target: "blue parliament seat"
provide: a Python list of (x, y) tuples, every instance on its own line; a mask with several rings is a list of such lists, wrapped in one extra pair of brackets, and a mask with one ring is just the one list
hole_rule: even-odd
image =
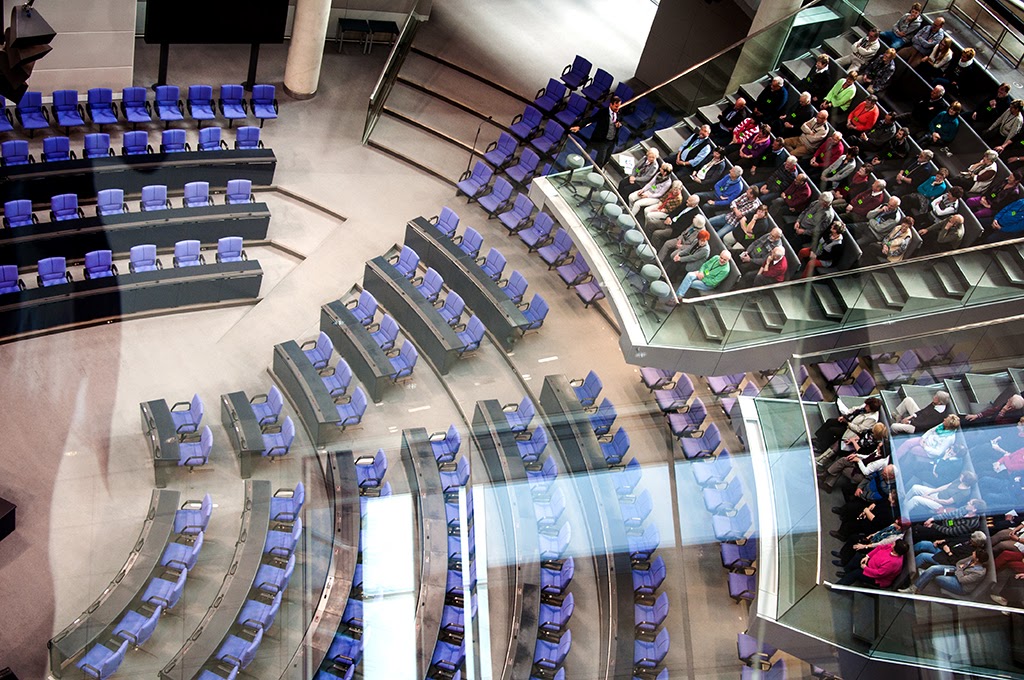
[(441, 209), (439, 214), (430, 220), (433, 225), (448, 239), (454, 239), (460, 220), (459, 215), (446, 206)]
[(566, 129), (558, 123), (552, 120), (546, 123), (541, 135), (530, 140), (530, 145), (543, 157), (552, 157), (561, 144), (566, 133)]
[(400, 274), (411, 281), (415, 278), (420, 259), (418, 254), (410, 247), (403, 245), (400, 251), (397, 255), (391, 257), (388, 261)]
[(543, 324), (549, 311), (549, 306), (545, 299), (537, 292), (530, 301), (519, 306), (522, 311), (527, 323), (519, 328), (520, 332), (525, 335), (529, 331), (536, 330), (540, 328)]
[(662, 412), (668, 414), (674, 412), (685, 410), (688, 406), (689, 402), (695, 391), (691, 380), (686, 374), (682, 374), (673, 386), (654, 390), (654, 394), (658, 405)]
[(437, 309), (442, 317), (450, 326), (454, 327), (460, 323), (461, 316), (465, 308), (465, 303), (462, 297), (455, 291), (450, 291), (446, 296), (442, 305)]
[(560, 108), (567, 92), (566, 86), (558, 80), (551, 78), (546, 86), (537, 92), (533, 105), (547, 116), (551, 115)]
[(114, 276), (118, 273), (116, 265), (113, 264), (111, 250), (99, 250), (86, 253), (84, 267), (84, 278), (89, 279), (101, 278)]
[(241, 237), (233, 236), (219, 238), (216, 256), (216, 262), (239, 262), (248, 260), (247, 256), (243, 247), (243, 241)]
[(266, 120), (271, 119), (277, 119), (279, 112), (279, 106), (276, 96), (275, 86), (271, 84), (257, 84), (253, 86), (251, 97), (249, 101), (249, 107), (254, 117), (260, 121), (261, 128)]
[(50, 124), (50, 112), (42, 105), (42, 93), (34, 91), (26, 91), (16, 106), (15, 113), (21, 127), (30, 132), (30, 136), (34, 136), (35, 130), (48, 128)]
[(254, 196), (252, 192), (252, 182), (247, 179), (233, 179), (228, 181), (225, 194), (225, 204), (242, 204), (254, 202)]
[(492, 247), (485, 258), (482, 261), (477, 259), (482, 271), (487, 277), (496, 282), (500, 280), (507, 261), (503, 254), (497, 249)]
[(176, 242), (174, 250), (173, 261), (174, 267), (187, 267), (198, 266), (206, 264), (205, 257), (200, 253), (201, 248), (200, 241), (193, 239)]
[(572, 240), (568, 233), (561, 227), (559, 227), (553, 239), (549, 244), (539, 247), (537, 251), (541, 258), (548, 266), (549, 271), (561, 265), (568, 259), (570, 251), (574, 245)]
[(488, 213), (490, 217), (494, 217), (507, 206), (510, 200), (513, 189), (510, 183), (504, 177), (497, 177), (489, 193), (479, 196), (478, 201), (479, 205)]
[(573, 92), (569, 96), (565, 108), (557, 112), (554, 117), (557, 122), (567, 128), (569, 128), (581, 121), (590, 106), (590, 102), (581, 94)]
[(264, 554), (271, 555), (286, 559), (293, 555), (302, 533), (303, 526), (301, 516), (290, 527), (286, 524), (271, 528), (267, 533), (263, 549)]
[(511, 236), (526, 227), (536, 207), (526, 194), (519, 193), (510, 209), (497, 215), (499, 220)]
[(459, 247), (461, 251), (471, 258), (478, 258), (483, 242), (483, 238), (478, 231), (471, 227), (467, 227), (463, 234), (453, 240)]
[(432, 434), (429, 438), (429, 443), (435, 459), (439, 467), (443, 465), (454, 465), (455, 460), (461, 446), (461, 436), (458, 430), (454, 425), (450, 425), (446, 431)]
[(209, 183), (202, 181), (188, 182), (184, 186), (183, 207), (188, 208), (193, 208), (202, 207), (213, 204), (212, 200), (209, 195)]
[[(546, 245), (552, 237), (550, 235), (555, 223), (552, 217), (544, 212), (540, 212), (534, 219), (532, 225), (518, 232), (517, 234), (521, 241), (528, 247), (528, 251), (532, 252)], [(568, 239), (571, 247), (571, 239)]]
[(572, 63), (565, 67), (560, 77), (563, 83), (571, 90), (575, 90), (588, 81), (590, 77), (590, 72), (593, 66), (591, 62), (580, 55), (576, 55)]
[(532, 148), (524, 148), (524, 149), (514, 164), (508, 165), (504, 170), (505, 175), (517, 185), (522, 187), (531, 181), (537, 171), (540, 161), (540, 157)]
[(148, 140), (148, 132), (134, 130), (132, 131), (127, 131), (123, 134), (122, 149), (122, 155), (127, 156), (135, 155), (152, 154), (153, 149)]
[(120, 189), (105, 189), (98, 192), (97, 197), (96, 214), (99, 216), (116, 215), (128, 212), (127, 205), (124, 200), (124, 192)]
[(456, 329), (459, 340), (464, 344), (457, 350), (460, 357), (466, 354), (478, 350), (486, 332), (486, 329), (479, 317), (474, 314), (470, 318), (463, 331)]
[(218, 101), (218, 106), (222, 117), (226, 118), (229, 122), (229, 128), (235, 120), (242, 120), (247, 118), (247, 105), (244, 99), (244, 90), (241, 85), (233, 84), (225, 84), (220, 87), (220, 95)]
[(361, 422), (366, 410), (367, 404), (366, 394), (361, 387), (356, 387), (350, 400), (345, 403), (340, 403), (336, 404), (337, 417), (336, 426), (344, 430), (349, 427), (356, 426)]
[(285, 590), (294, 571), (296, 558), (293, 553), (287, 559), (273, 558), (259, 566), (253, 584), (256, 589), (273, 594)]
[(257, 421), (260, 426), (271, 425), (276, 423), (283, 407), (283, 397), (276, 385), (272, 385), (266, 394), (256, 395), (250, 399), (250, 405)]
[(508, 133), (502, 132), (497, 140), (488, 145), (483, 155), (484, 160), (488, 162), (496, 171), (502, 169), (512, 161), (518, 146), (517, 140)]
[(176, 402), (170, 409), (171, 417), (177, 433), (180, 435), (196, 432), (201, 422), (204, 415), (204, 405), (198, 394), (194, 394), (191, 400), (187, 402)]
[(593, 76), (588, 81), (581, 90), (581, 94), (592, 103), (597, 104), (608, 94), (614, 81), (613, 76), (603, 69), (598, 68)]
[(129, 644), (129, 640), (125, 640), (117, 647), (112, 649), (101, 643), (94, 645), (89, 651), (76, 665), (86, 676), (100, 680), (104, 680), (112, 675), (118, 668), (123, 661)]
[(84, 212), (79, 208), (77, 195), (69, 193), (53, 196), (51, 199), (50, 222), (54, 222), (72, 220), (84, 217)]
[[(205, 540), (205, 533), (201, 530), (198, 534), (190, 535), (187, 542), (170, 541), (159, 561), (161, 566), (190, 571), (194, 568)], [(142, 644), (136, 641), (135, 645)]]
[(118, 123), (118, 118), (117, 109), (113, 102), (113, 94), (111, 88), (93, 88), (88, 90), (87, 95), (86, 109), (93, 124), (98, 126), (102, 130), (103, 125), (114, 124)]
[(566, 630), (557, 641), (551, 642), (538, 636), (534, 656), (534, 672), (545, 677), (551, 677), (561, 670), (572, 644), (572, 637), (571, 630)]
[(37, 269), (37, 284), (40, 288), (53, 286), (71, 282), (72, 278), (66, 267), (66, 259), (62, 257), (44, 258), (38, 262)]
[(0, 111), (3, 111), (0, 115), (0, 133), (9, 132), (13, 131), (13, 118), (7, 107), (7, 100), (0, 95)]
[(14, 293), (24, 290), (25, 286), (18, 276), (18, 269), (16, 265), (2, 265), (0, 268), (0, 294)]
[(456, 185), (457, 190), (456, 195), (463, 194), (471, 201), (476, 198), (489, 183), (493, 175), (493, 169), (483, 161), (478, 161), (473, 168), (471, 172), (464, 173), (460, 178)]
[(215, 119), (216, 115), (214, 110), (213, 91), (212, 87), (208, 85), (190, 85), (187, 90), (187, 95), (186, 102), (189, 114), (201, 127), (202, 121)]
[(286, 416), (281, 426), (272, 425), (270, 426), (264, 426), (263, 441), (264, 448), (261, 455), (273, 459), (288, 454), (295, 437), (295, 429), (294, 424), (290, 416)]
[(148, 123), (152, 121), (152, 109), (150, 104), (147, 100), (147, 95), (146, 88), (140, 87), (129, 87), (123, 89), (121, 105), (122, 116), (133, 125), (133, 131), (138, 123)]
[(443, 279), (439, 273), (430, 266), (423, 277), (414, 281), (416, 291), (421, 294), (424, 298), (430, 302), (435, 302), (438, 298), (442, 290), (444, 283)]
[(205, 494), (202, 500), (196, 501), (186, 501), (175, 514), (173, 531), (177, 533), (189, 535), (196, 535), (204, 531), (208, 525), (212, 512), (213, 504), (210, 494)]
[(191, 473), (195, 467), (207, 464), (212, 450), (213, 440), (212, 430), (207, 424), (202, 430), (198, 438), (193, 436), (187, 437), (179, 442), (179, 451), (178, 466), (188, 467)]
[(265, 148), (260, 138), (260, 128), (252, 126), (244, 126), (237, 129), (234, 148), (246, 150), (259, 149)]
[(514, 270), (508, 279), (503, 279), (497, 282), (499, 287), (509, 298), (513, 303), (518, 304), (522, 301), (528, 287), (528, 281), (518, 270)]
[(357, 483), (361, 494), (368, 490), (379, 489), (387, 472), (388, 464), (388, 459), (383, 449), (379, 449), (374, 455), (357, 458), (355, 462)]
[(400, 329), (396, 321), (390, 315), (385, 313), (377, 325), (377, 330), (372, 331), (370, 335), (373, 340), (382, 350), (387, 351), (392, 349), (395, 345), (398, 335)]
[(543, 120), (543, 114), (535, 107), (531, 105), (527, 105), (522, 114), (517, 114), (510, 123), (510, 130), (520, 141), (527, 141), (533, 138), (538, 132)]
[(270, 518), (274, 521), (285, 521), (294, 522), (299, 516), (305, 502), (305, 490), (304, 485), (300, 480), (293, 489), (280, 489), (276, 491), (271, 499), (270, 512)]
[(326, 333), (321, 331), (316, 340), (307, 341), (301, 345), (301, 349), (314, 368), (319, 370), (327, 367), (334, 352), (334, 347), (332, 341)]
[(156, 246), (152, 244), (143, 244), (132, 247), (129, 254), (129, 269), (131, 273), (138, 273), (151, 271), (155, 271), (162, 268), (162, 263), (157, 257)]
[(213, 126), (199, 130), (198, 144), (197, 149), (204, 152), (217, 151), (228, 148), (226, 143), (222, 138), (222, 128)]
[(110, 135), (106, 133), (92, 133), (85, 135), (82, 156), (83, 158), (88, 159), (103, 158), (115, 155), (113, 150), (110, 146)]
[(130, 609), (114, 628), (113, 635), (129, 642), (136, 648), (141, 647), (152, 635), (155, 630), (163, 611), (163, 606), (157, 606), (149, 612)]
[(368, 291), (362, 290), (357, 301), (352, 301), (346, 305), (354, 316), (365, 326), (369, 326), (374, 320), (378, 307), (378, 303), (374, 296)]
[(52, 136), (43, 139), (42, 161), (49, 162), (64, 161), (76, 158), (75, 153), (71, 150), (69, 137), (64, 136)]
[(9, 201), (4, 204), (4, 210), (3, 225), (7, 228), (13, 228), (27, 226), (38, 223), (38, 219), (33, 211), (32, 201), (25, 199), (19, 199), (21, 200)]
[(638, 637), (643, 636), (652, 636), (656, 634), (666, 620), (669, 609), (668, 593), (662, 592), (656, 599), (653, 605), (648, 605), (641, 603), (634, 603), (635, 629)]
[(180, 599), (183, 592), (188, 573), (188, 569), (176, 570), (172, 569), (152, 578), (140, 598), (142, 602), (154, 606), (162, 606), (165, 611), (173, 609)]
[(262, 595), (258, 595), (254, 598), (247, 599), (239, 612), (235, 622), (244, 627), (266, 631), (271, 628), (281, 606), (284, 591), (279, 591), (274, 595), (268, 598)]
[(263, 638), (264, 632), (263, 628), (257, 628), (251, 636), (247, 635), (245, 637), (235, 634), (229, 634), (216, 653), (216, 658), (244, 670), (254, 659)]
[(27, 141), (23, 140), (8, 140), (0, 144), (0, 162), (5, 166), (27, 165), (35, 162), (34, 158), (29, 152), (29, 145)]
[(181, 129), (168, 129), (163, 131), (161, 135), (160, 153), (179, 153), (191, 151), (191, 146), (187, 143), (185, 130)]
[(184, 119), (184, 106), (180, 98), (180, 90), (178, 86), (172, 85), (160, 85), (155, 88), (154, 105), (158, 118), (165, 123), (165, 128), (172, 122), (179, 121)]
[(75, 90), (58, 90), (53, 92), (51, 110), (58, 127), (65, 127), (65, 134), (68, 134), (71, 127), (81, 127), (85, 125), (85, 110), (79, 102), (79, 93)]

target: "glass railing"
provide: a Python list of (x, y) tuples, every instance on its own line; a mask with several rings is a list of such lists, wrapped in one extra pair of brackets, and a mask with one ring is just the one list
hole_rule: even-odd
[(367, 113), (361, 143), (366, 144), (369, 139), (381, 113), (403, 63), (411, 48), (413, 40), (420, 23), (426, 20), (429, 12), (424, 13), (420, 11), (419, 3), (417, 2), (407, 16), (386, 60), (385, 64), (376, 82), (369, 98)]

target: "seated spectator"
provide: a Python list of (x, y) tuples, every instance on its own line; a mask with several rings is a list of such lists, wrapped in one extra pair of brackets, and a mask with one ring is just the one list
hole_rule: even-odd
[(830, 165), (843, 155), (846, 147), (841, 132), (835, 131), (830, 136), (825, 139), (812, 156), (809, 162), (812, 167), (824, 169)]
[(846, 124), (847, 132), (855, 137), (860, 134), (866, 133), (873, 128), (878, 121), (881, 111), (877, 104), (877, 96), (871, 95), (851, 110), (847, 117)]
[(737, 166), (729, 168), (729, 172), (716, 183), (712, 191), (704, 191), (697, 194), (701, 201), (705, 211), (720, 212), (728, 209), (731, 203), (744, 192), (744, 184), (742, 179), (743, 169)]
[(799, 130), (802, 124), (815, 117), (819, 109), (812, 102), (812, 95), (806, 91), (801, 93), (797, 101), (791, 104), (790, 108), (782, 115), (778, 118), (775, 124), (775, 129), (779, 130), (779, 136), (788, 136), (791, 132)]
[(981, 159), (969, 166), (956, 177), (950, 180), (951, 184), (961, 187), (967, 194), (982, 194), (987, 190), (997, 176), (998, 170), (997, 160), (999, 154), (995, 151), (990, 149), (985, 151)]
[(749, 166), (749, 171), (748, 175), (751, 177), (755, 176), (760, 172), (767, 173), (772, 172), (784, 164), (786, 160), (790, 155), (783, 145), (783, 139), (780, 137), (773, 137), (768, 148), (763, 151), (760, 155), (753, 158)]
[(856, 486), (866, 477), (891, 463), (888, 448), (888, 429), (885, 424), (876, 422), (866, 433), (853, 435), (837, 443), (839, 457), (824, 470), (819, 469), (818, 473), (825, 491), (831, 493), (837, 483), (843, 480), (848, 484)]
[(677, 179), (672, 181), (669, 189), (658, 204), (651, 205), (644, 209), (645, 220), (644, 225), (644, 231), (649, 237), (653, 235), (657, 225), (661, 225), (666, 219), (683, 205), (682, 182)]
[(633, 191), (638, 187), (643, 187), (653, 178), (660, 168), (661, 163), (659, 158), (660, 154), (657, 148), (652, 147), (647, 150), (643, 159), (635, 164), (633, 170), (619, 183), (618, 190), (621, 195), (627, 195)]
[(972, 48), (964, 48), (959, 59), (948, 64), (944, 71), (931, 79), (930, 85), (943, 85), (953, 98), (959, 97), (961, 91), (960, 86), (964, 79), (970, 76), (970, 67), (974, 66), (976, 51)]
[(801, 135), (784, 139), (783, 143), (786, 149), (794, 156), (798, 158), (805, 157), (810, 154), (816, 149), (829, 133), (828, 112), (823, 110), (818, 112), (814, 118), (804, 123), (800, 129)]
[(758, 129), (755, 135), (742, 144), (740, 146), (732, 159), (734, 163), (748, 169), (752, 167), (757, 160), (771, 147), (772, 143), (771, 127), (766, 124), (761, 124)]
[(837, 64), (849, 70), (859, 71), (877, 55), (882, 45), (879, 39), (879, 30), (873, 27), (868, 30), (866, 36), (855, 42), (851, 49), (851, 53), (837, 60)]
[(758, 287), (783, 282), (788, 269), (784, 247), (780, 246), (772, 248), (762, 264), (757, 270), (744, 274), (740, 281), (740, 287)]
[(954, 509), (939, 513), (919, 525), (915, 525), (913, 529), (915, 540), (930, 541), (946, 539), (953, 537), (972, 533), (981, 529), (983, 525), (983, 516), (988, 506), (981, 499), (973, 498), (963, 507)]
[(946, 67), (952, 63), (953, 53), (952, 47), (953, 43), (952, 38), (947, 36), (940, 41), (932, 50), (915, 68), (919, 75), (926, 81), (931, 82), (944, 74)]
[(801, 262), (802, 272), (799, 278), (806, 278), (812, 276), (816, 269), (825, 270), (835, 270), (842, 257), (845, 247), (844, 237), (846, 229), (842, 221), (837, 219), (832, 223), (828, 232), (815, 242), (813, 240), (809, 247), (802, 248), (798, 253)]
[(788, 100), (788, 91), (785, 87), (784, 78), (776, 76), (757, 98), (752, 107), (752, 116), (759, 122), (776, 120), (785, 110)]
[(740, 217), (735, 228), (722, 238), (724, 245), (732, 249), (741, 249), (752, 241), (761, 237), (767, 233), (769, 229), (768, 211), (766, 206), (762, 204), (755, 209), (751, 214)]
[(669, 191), (673, 180), (671, 163), (663, 163), (658, 172), (651, 180), (640, 189), (628, 195), (628, 200), (632, 214), (637, 217), (643, 208), (660, 203), (660, 199)]
[[(710, 247), (709, 243), (710, 233), (702, 228), (691, 235), (685, 233), (678, 239), (667, 242), (663, 250), (668, 247), (672, 248), (664, 262), (666, 272), (670, 278), (678, 278), (679, 274), (689, 273), (698, 270), (710, 255)], [(695, 216), (694, 221), (695, 227), (698, 222)], [(700, 224), (704, 223), (702, 218)]]
[(959, 102), (954, 102), (946, 111), (940, 112), (930, 122), (925, 132), (918, 140), (919, 145), (923, 146), (930, 145), (938, 145), (947, 146), (952, 143), (956, 136), (961, 122), (960, 117), (961, 106)]
[(711, 157), (698, 169), (683, 179), (684, 186), (692, 192), (708, 187), (713, 187), (725, 174), (727, 167), (724, 149), (717, 147), (712, 150)]
[(1001, 437), (997, 437), (991, 442), (992, 449), (997, 452), (1004, 455), (992, 464), (993, 470), (998, 473), (1005, 471), (1018, 472), (1024, 470), (1024, 448), (1020, 448), (1014, 451), (1008, 451), (1002, 448), (999, 444)]
[(931, 25), (923, 27), (914, 34), (911, 40), (911, 44), (898, 50), (898, 54), (913, 68), (920, 64), (946, 36), (944, 29), (944, 18), (940, 16), (935, 18)]
[(933, 487), (922, 484), (915, 484), (910, 486), (902, 500), (902, 509), (906, 516), (917, 516), (922, 515), (931, 516), (936, 513), (965, 506), (967, 502), (971, 499), (973, 490), (978, 480), (976, 475), (969, 471), (963, 471), (958, 480), (937, 487)]
[(759, 124), (754, 117), (748, 117), (742, 121), (734, 128), (728, 145), (726, 146), (725, 151), (727, 157), (734, 155), (743, 144), (756, 135), (759, 129)]
[(914, 193), (923, 198), (925, 203), (929, 204), (950, 190), (951, 186), (947, 180), (949, 174), (947, 169), (943, 167), (937, 170), (937, 172), (918, 185)]
[(750, 112), (743, 97), (738, 97), (733, 106), (718, 115), (718, 122), (712, 129), (711, 136), (719, 145), (727, 143), (732, 137), (733, 130), (744, 120), (750, 117)]
[(967, 206), (975, 215), (984, 226), (1003, 208), (1022, 197), (1021, 183), (1016, 174), (1010, 173), (1001, 185), (991, 185), (981, 195), (969, 197), (965, 201)]
[(860, 71), (860, 81), (870, 94), (876, 95), (884, 91), (891, 81), (896, 69), (896, 49), (889, 48), (877, 55), (865, 66)]
[[(666, 241), (678, 238), (686, 227), (698, 216), (701, 218), (701, 225), (696, 231), (704, 227), (704, 216), (699, 213), (699, 199), (693, 194), (687, 197), (680, 210), (667, 216), (656, 228), (652, 223), (647, 226), (653, 248), (660, 250)], [(659, 258), (664, 260), (666, 255), (659, 253)]]
[(873, 210), (881, 206), (886, 199), (885, 191), (886, 185), (885, 180), (877, 179), (872, 183), (871, 187), (857, 194), (853, 199), (848, 201), (843, 218), (847, 222), (859, 222), (868, 220), (868, 214)]
[(953, 446), (948, 448), (944, 454), (938, 458), (932, 459), (909, 460), (905, 458), (900, 463), (901, 474), (906, 483), (918, 481), (934, 486), (945, 484), (957, 479), (964, 468), (966, 448), (961, 446)]
[(992, 535), (992, 553), (997, 556), (1005, 551), (1016, 551), (1019, 553), (1024, 553), (1024, 522), (1016, 526), (998, 531)]
[[(887, 202), (869, 212), (866, 227), (860, 238), (856, 239), (862, 246), (873, 243), (881, 242), (902, 220), (907, 217), (901, 208), (902, 201), (899, 197), (891, 196)], [(912, 217), (909, 224), (913, 225)]]
[(673, 162), (677, 168), (685, 168), (687, 173), (699, 168), (708, 160), (715, 145), (710, 138), (711, 128), (707, 125), (702, 125), (689, 136), (680, 146)]
[(686, 274), (677, 290), (677, 297), (683, 297), (691, 288), (701, 291), (713, 291), (728, 276), (730, 269), (731, 253), (727, 250), (723, 250), (717, 256), (713, 256), (703, 263), (699, 269)]
[(849, 109), (856, 94), (855, 84), (859, 74), (856, 70), (851, 70), (841, 79), (836, 82), (825, 97), (822, 103), (822, 108), (830, 111), (835, 121), (839, 121)]
[(891, 524), (873, 533), (866, 535), (859, 535), (848, 540), (839, 551), (831, 551), (832, 556), (838, 559), (831, 561), (834, 566), (841, 567), (852, 559), (856, 553), (861, 553), (861, 558), (869, 551), (880, 545), (890, 545), (904, 536), (907, 527), (903, 524), (898, 516)]
[(832, 206), (837, 210), (845, 210), (847, 203), (857, 195), (871, 186), (872, 180), (870, 173), (870, 167), (862, 165), (851, 175), (837, 186), (835, 190), (835, 200)]
[(861, 133), (853, 138), (865, 152), (876, 153), (886, 148), (888, 144), (896, 135), (898, 128), (895, 114), (891, 112), (887, 112), (871, 129)]
[(988, 545), (988, 540), (984, 532), (976, 531), (969, 534), (953, 537), (949, 539), (940, 539), (933, 541), (920, 541), (914, 544), (915, 559), (917, 571), (936, 565), (953, 565), (959, 560), (969, 556), (977, 550), (985, 550)]
[(796, 84), (797, 88), (807, 92), (811, 95), (811, 103), (819, 108), (832, 85), (832, 79), (829, 73), (829, 65), (830, 59), (827, 54), (819, 54), (814, 64), (807, 75)]
[(1024, 108), (1024, 101), (1018, 99), (1013, 101), (1007, 109), (986, 129), (982, 135), (983, 140), (989, 144), (995, 151), (1000, 153), (1010, 146), (1024, 125), (1024, 116), (1021, 115)]
[[(902, 442), (896, 453), (897, 461), (910, 460), (909, 456), (919, 459), (935, 459), (941, 457), (955, 442), (960, 423), (959, 415), (949, 414), (943, 419), (941, 423), (927, 430), (919, 437), (908, 438)], [(893, 430), (895, 433), (897, 424), (893, 424)]]
[(922, 7), (920, 3), (915, 2), (911, 7), (909, 12), (900, 18), (890, 31), (886, 31), (880, 34), (880, 38), (884, 43), (897, 50), (901, 48), (905, 45), (912, 39), (913, 35), (922, 25), (923, 21), (921, 15)]
[(912, 108), (911, 115), (913, 122), (922, 127), (927, 126), (934, 118), (939, 113), (948, 109), (949, 105), (945, 97), (945, 88), (940, 85), (936, 85), (931, 90), (928, 96), (914, 104)]
[(940, 424), (946, 416), (952, 413), (952, 400), (948, 392), (938, 390), (933, 396), (931, 402), (923, 408), (919, 407), (912, 397), (905, 398), (898, 405), (893, 415), (901, 420), (890, 425), (891, 432), (900, 434), (923, 433)]
[(893, 137), (879, 149), (877, 154), (871, 158), (871, 166), (881, 169), (902, 162), (910, 155), (911, 149), (909, 138), (909, 129), (904, 127), (898, 127)]
[(932, 200), (930, 205), (932, 217), (937, 220), (954, 214), (958, 210), (961, 197), (963, 196), (963, 189), (957, 186), (954, 186), (940, 196)]
[(834, 222), (837, 218), (832, 206), (833, 194), (827, 191), (821, 193), (816, 201), (811, 202), (796, 219), (792, 221), (785, 217), (781, 218), (783, 231), (787, 240), (794, 249), (802, 248), (805, 244), (816, 242)]
[(752, 214), (762, 205), (759, 196), (758, 190), (753, 187), (748, 187), (742, 193), (729, 204), (729, 210), (725, 213), (709, 218), (709, 226), (717, 231), (720, 238), (724, 238), (729, 233), (739, 226), (739, 220)]
[(839, 187), (845, 179), (854, 173), (860, 166), (860, 159), (856, 157), (860, 150), (855, 146), (848, 146), (845, 153), (836, 160), (836, 162), (830, 165), (821, 171), (821, 181), (819, 185), (824, 192)]
[(937, 565), (929, 567), (920, 573), (916, 581), (906, 588), (898, 591), (907, 594), (916, 594), (924, 590), (933, 580), (940, 588), (958, 595), (965, 595), (970, 593), (984, 580), (987, 573), (988, 553), (983, 550), (976, 550), (971, 556), (961, 559), (952, 567), (941, 565)]
[(883, 263), (895, 263), (903, 260), (912, 239), (912, 229), (914, 221), (912, 217), (906, 216), (887, 233), (880, 241), (870, 243), (864, 247), (864, 264)]
[(840, 411), (840, 416), (826, 420), (815, 432), (812, 441), (812, 447), (818, 457), (818, 465), (823, 468), (828, 466), (829, 459), (821, 457), (833, 452), (838, 442), (867, 432), (878, 422), (881, 403), (877, 397), (868, 397), (862, 406), (854, 409), (846, 409), (840, 401), (836, 404)]
[(857, 585), (882, 588), (890, 588), (902, 571), (904, 557), (909, 549), (907, 542), (903, 539), (898, 539), (891, 545), (884, 545), (876, 547), (860, 560), (846, 565), (843, 571), (836, 573), (840, 578), (837, 583), (841, 585)]
[(1024, 229), (1024, 197), (1011, 203), (1002, 208), (995, 216), (991, 225), (993, 232), (986, 240), (993, 241), (1017, 237)]
[(998, 86), (996, 93), (977, 106), (967, 119), (974, 126), (975, 130), (985, 130), (1001, 116), (1010, 105), (1013, 100), (1010, 95), (1011, 87), (1008, 83), (1003, 83)]
[[(801, 173), (798, 173), (798, 162), (795, 156), (787, 156), (784, 162), (769, 176), (765, 182), (757, 186), (762, 203), (769, 203), (785, 194)], [(809, 200), (811, 193), (810, 186), (806, 186), (800, 193), (806, 192), (806, 196)], [(806, 185), (806, 174), (802, 183)]]
[(962, 417), (962, 426), (966, 428), (975, 427), (1004, 426), (1019, 423), (1024, 414), (1024, 397), (1020, 394), (1012, 394), (1003, 403), (993, 402), (984, 409), (976, 413), (966, 415)]
[(989, 596), (992, 601), (1002, 606), (1011, 606), (1019, 609), (1024, 607), (1024, 560), (1024, 554), (1020, 553), (1003, 552), (995, 560), (997, 571), (997, 582)]
[(920, 254), (925, 255), (951, 252), (960, 247), (964, 233), (964, 217), (958, 214), (954, 214), (929, 226), (918, 231), (919, 235), (922, 239), (922, 244), (919, 249)]
[(845, 542), (851, 537), (872, 533), (892, 523), (896, 515), (894, 511), (897, 502), (896, 493), (896, 474), (894, 465), (890, 464), (867, 476), (848, 496), (845, 503), (841, 506), (832, 507), (832, 512), (840, 517), (841, 523), (839, 529), (828, 532), (831, 536)]

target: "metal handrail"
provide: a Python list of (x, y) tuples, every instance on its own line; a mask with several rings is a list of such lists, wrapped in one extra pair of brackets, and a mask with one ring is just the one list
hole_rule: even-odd
[[(982, 0), (973, 0), (978, 12), (972, 17), (965, 7), (957, 7), (957, 0), (952, 0), (947, 10), (960, 16), (968, 23), (968, 27), (983, 39), (991, 43), (994, 52), (986, 64), (986, 67), (990, 66), (996, 55), (1000, 54), (1010, 62), (1014, 64), (1014, 68), (1019, 68), (1024, 60), (1024, 51), (1020, 57), (1013, 58), (1009, 51), (1003, 48), (1003, 42), (1008, 35), (1012, 35), (1024, 48), (1024, 37), (1015, 28), (1008, 25), (999, 14), (986, 5)], [(978, 27), (978, 23), (983, 11), (1002, 28), (998, 38), (994, 38), (985, 30)]]
[(409, 50), (414, 33), (419, 24), (422, 20), (417, 12), (418, 4), (409, 13), (400, 31), (393, 44), (383, 67), (369, 96), (367, 114), (361, 143), (366, 144), (378, 119), (384, 103), (398, 75), (398, 69)]

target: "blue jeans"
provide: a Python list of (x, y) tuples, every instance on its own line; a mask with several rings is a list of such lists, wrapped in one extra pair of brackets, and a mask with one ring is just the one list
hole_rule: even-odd
[(964, 594), (964, 590), (955, 575), (944, 575), (947, 570), (953, 571), (954, 567), (941, 565), (935, 565), (927, 568), (919, 577), (916, 584), (918, 591), (922, 590), (933, 580), (942, 588), (955, 594), (961, 595)]
[(697, 272), (691, 272), (686, 274), (677, 291), (677, 296), (682, 297), (691, 287), (698, 290), (707, 291), (712, 289), (708, 286), (701, 281), (697, 279)]
[(892, 48), (897, 50), (905, 46), (908, 42), (906, 39), (898, 37), (893, 31), (886, 31), (879, 34), (881, 40)]
[(716, 230), (719, 238), (724, 238), (727, 233), (731, 232), (734, 228), (732, 225), (728, 224), (728, 214), (724, 214), (711, 217), (708, 221), (708, 225)]
[(938, 565), (938, 563), (933, 556), (940, 552), (940, 548), (936, 546), (932, 543), (927, 541), (922, 541), (914, 544), (915, 557), (917, 569), (920, 571), (921, 569)]

